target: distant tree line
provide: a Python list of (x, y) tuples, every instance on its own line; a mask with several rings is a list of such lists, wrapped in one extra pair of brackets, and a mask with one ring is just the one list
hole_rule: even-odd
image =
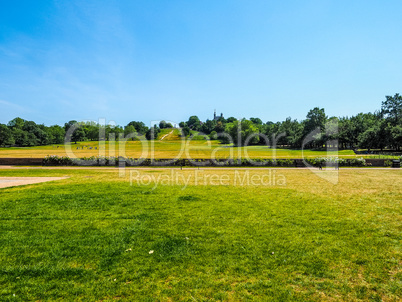
[(9, 122), (8, 125), (0, 124), (0, 146), (14, 145), (21, 146), (32, 146), (64, 143), (65, 131), (63, 127), (56, 125), (48, 127), (41, 124), (39, 125), (32, 121), (27, 121), (17, 117)]
[(153, 127), (147, 127), (143, 122), (137, 121), (132, 121), (123, 128), (122, 126), (103, 125), (93, 122), (79, 122), (72, 120), (64, 124), (64, 127), (56, 125), (50, 127), (17, 117), (6, 124), (0, 124), (0, 146), (22, 146), (20, 147), (56, 144), (61, 144), (65, 142), (66, 137), (70, 142), (108, 140), (111, 139), (118, 140), (123, 137), (130, 140), (136, 140), (142, 136), (149, 140), (157, 138), (161, 130), (167, 128), (173, 128), (173, 124), (163, 121)]
[[(186, 121), (179, 124), (183, 137), (189, 137), (195, 132), (200, 132), (212, 139), (217, 139), (224, 143), (232, 143), (237, 146), (273, 144), (297, 149), (303, 146), (309, 148), (323, 148), (328, 141), (337, 140), (339, 147), (345, 149), (361, 148), (372, 149), (390, 149), (399, 150), (402, 145), (402, 96), (396, 94), (392, 96), (386, 96), (386, 100), (382, 102), (381, 109), (373, 113), (360, 113), (355, 116), (347, 117), (328, 117), (323, 108), (315, 107), (308, 112), (304, 120), (298, 121), (289, 117), (284, 121), (275, 123), (270, 121), (264, 123), (260, 118), (243, 119), (239, 120), (233, 117), (225, 118), (221, 117), (203, 122), (196, 116), (192, 116)], [(17, 117), (6, 124), (0, 124), (0, 146), (33, 146), (64, 143), (66, 137), (73, 142), (92, 140), (107, 140), (111, 138), (118, 140), (123, 137), (127, 139), (135, 140), (142, 136), (149, 140), (156, 139), (162, 128), (172, 128), (173, 124), (163, 121), (149, 128), (143, 122), (135, 121), (128, 123), (125, 127), (99, 124), (94, 122), (78, 122), (73, 120), (65, 123), (63, 127), (58, 125), (47, 126)]]
[(191, 116), (187, 122), (181, 122), (182, 136), (191, 136), (191, 130), (201, 132), (211, 139), (218, 139), (223, 143), (232, 143), (239, 146), (245, 145), (270, 144), (292, 148), (301, 148), (304, 142), (304, 147), (311, 148), (323, 148), (328, 141), (336, 140), (339, 148), (347, 149), (362, 148), (383, 150), (385, 148), (399, 150), (402, 145), (402, 96), (396, 94), (392, 96), (386, 96), (386, 100), (382, 104), (381, 109), (373, 113), (360, 113), (355, 116), (347, 117), (328, 117), (323, 108), (315, 107), (308, 112), (305, 119), (301, 121), (289, 118), (281, 122), (269, 122), (263, 123), (260, 118), (254, 118), (237, 120), (233, 117), (226, 118), (221, 117), (203, 122), (196, 116)]
[(111, 138), (118, 140), (122, 136), (129, 137), (134, 140), (138, 135), (145, 135), (149, 129), (143, 122), (130, 122), (126, 127), (107, 125), (103, 125), (93, 122), (79, 122), (72, 120), (64, 124), (64, 127), (56, 125), (50, 127), (17, 117), (6, 124), (0, 124), (0, 146), (34, 146), (54, 144), (61, 144), (65, 142), (66, 134), (69, 140), (73, 142), (93, 140), (91, 141), (104, 140)]

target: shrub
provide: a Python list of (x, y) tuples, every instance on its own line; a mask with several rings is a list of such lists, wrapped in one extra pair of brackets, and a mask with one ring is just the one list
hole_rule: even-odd
[(384, 162), (384, 166), (387, 167), (391, 167), (392, 165), (392, 161), (390, 160), (385, 160)]
[(212, 131), (209, 135), (209, 137), (211, 140), (215, 140), (219, 137), (217, 137), (217, 132), (216, 131)]
[(366, 162), (364, 158), (360, 158), (346, 159), (335, 157), (320, 157), (318, 158), (309, 158), (305, 160), (308, 163), (313, 166), (337, 166), (335, 165), (342, 166), (353, 166), (357, 167), (362, 166), (366, 166)]
[(76, 165), (76, 161), (66, 156), (62, 156), (62, 157), (55, 155), (48, 155), (44, 158), (43, 163), (43, 165), (48, 166), (58, 166), (60, 165), (65, 166), (69, 166)]

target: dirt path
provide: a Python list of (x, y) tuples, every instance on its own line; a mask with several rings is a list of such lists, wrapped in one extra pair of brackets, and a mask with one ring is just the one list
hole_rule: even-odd
[(40, 183), (58, 180), (65, 179), (69, 177), (0, 177), (0, 188), (3, 188), (17, 186), (32, 184)]
[(162, 140), (168, 136), (168, 135), (172, 134), (174, 130), (172, 130), (172, 131), (166, 134), (159, 139)]

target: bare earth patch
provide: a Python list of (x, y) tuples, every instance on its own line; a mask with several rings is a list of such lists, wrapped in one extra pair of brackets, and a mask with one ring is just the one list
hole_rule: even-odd
[(58, 180), (65, 179), (68, 177), (0, 177), (0, 188), (3, 188), (17, 186), (32, 184), (40, 183)]

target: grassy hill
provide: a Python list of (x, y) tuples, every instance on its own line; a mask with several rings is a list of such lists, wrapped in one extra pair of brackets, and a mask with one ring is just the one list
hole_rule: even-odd
[(181, 137), (181, 130), (175, 128), (171, 129), (162, 129), (158, 136), (157, 140), (148, 141), (142, 136), (139, 140), (120, 142), (106, 141), (102, 142), (94, 141), (88, 141), (68, 144), (66, 145), (56, 145), (29, 147), (0, 148), (0, 157), (25, 157), (42, 158), (48, 155), (52, 155), (76, 157), (105, 156), (121, 156), (134, 158), (155, 156), (153, 158), (187, 158), (187, 157), (204, 159), (213, 157), (218, 158), (238, 157), (263, 158), (275, 158), (279, 159), (308, 157), (337, 156), (345, 158), (368, 156), (369, 155), (355, 155), (352, 150), (342, 150), (338, 152), (315, 151), (309, 150), (275, 149), (265, 146), (234, 147), (222, 144), (215, 140), (207, 140), (196, 131), (192, 131), (191, 137), (185, 139)]
[[(158, 140), (150, 141), (143, 140), (139, 141), (115, 142), (103, 142), (91, 141), (74, 143), (67, 145), (54, 145), (48, 146), (26, 147), (0, 148), (0, 157), (30, 157), (41, 158), (50, 155), (85, 157), (101, 155), (106, 156), (126, 156), (136, 158), (141, 157), (150, 157), (152, 149), (155, 158), (172, 158), (179, 157), (184, 158), (189, 156), (193, 158), (210, 158), (213, 154), (216, 158), (241, 157), (248, 156), (252, 158), (288, 158), (317, 157), (331, 155), (337, 155), (340, 157), (357, 157), (352, 150), (344, 150), (337, 152), (329, 152), (321, 151), (281, 149), (272, 149), (266, 146), (231, 147), (227, 145), (222, 145), (217, 141), (195, 140), (183, 140), (179, 135), (178, 128), (172, 132), (174, 133), (168, 134), (173, 130), (162, 132)], [(120, 148), (124, 148), (124, 152), (119, 152)], [(163, 140), (159, 140), (165, 135), (167, 135)]]

